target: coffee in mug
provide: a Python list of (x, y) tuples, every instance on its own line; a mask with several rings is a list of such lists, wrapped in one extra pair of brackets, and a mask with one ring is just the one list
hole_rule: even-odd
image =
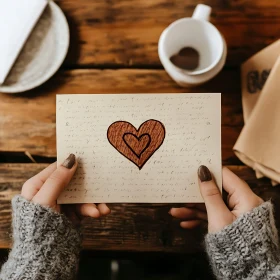
[(209, 22), (211, 7), (201, 4), (199, 4), (196, 8), (191, 18), (183, 18), (176, 21), (169, 25), (162, 33), (159, 40), (158, 51), (160, 59), (166, 71), (180, 86), (188, 87), (198, 85), (208, 81), (219, 73), (225, 64), (227, 51), (226, 43), (223, 37), (214, 25)]

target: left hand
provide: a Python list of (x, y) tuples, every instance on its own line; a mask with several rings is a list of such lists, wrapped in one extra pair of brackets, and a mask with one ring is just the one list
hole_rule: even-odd
[(205, 204), (201, 203), (189, 203), (185, 205), (187, 206), (186, 207), (176, 208), (171, 208), (169, 212), (169, 214), (178, 219), (183, 220), (180, 222), (180, 226), (185, 229), (191, 229), (195, 228), (199, 226), (207, 226), (207, 222), (208, 222), (206, 209)]
[(57, 167), (57, 163), (56, 162), (50, 165), (39, 173), (28, 180), (24, 183), (21, 194), (25, 199), (41, 205), (52, 208), (58, 212), (64, 212), (69, 219), (76, 223), (80, 220), (82, 216), (87, 216), (95, 218), (109, 214), (110, 210), (106, 204), (102, 203), (97, 205), (90, 203), (85, 204), (65, 205), (58, 205), (57, 200), (59, 196), (67, 185), (68, 185), (76, 170), (78, 165), (75, 155), (71, 154), (64, 162), (63, 164)]

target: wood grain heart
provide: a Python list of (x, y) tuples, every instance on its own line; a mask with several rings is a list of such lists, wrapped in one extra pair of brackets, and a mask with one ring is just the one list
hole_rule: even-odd
[(112, 123), (109, 127), (107, 131), (107, 136), (108, 140), (113, 147), (124, 156), (135, 164), (141, 170), (145, 164), (155, 152), (162, 144), (164, 140), (165, 136), (165, 130), (164, 125), (160, 122), (156, 120), (151, 119), (146, 121), (140, 125), (140, 126), (137, 130), (131, 123), (124, 121), (119, 121)]

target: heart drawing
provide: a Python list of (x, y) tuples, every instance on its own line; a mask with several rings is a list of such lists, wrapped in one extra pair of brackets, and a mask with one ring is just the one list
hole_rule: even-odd
[(135, 164), (141, 170), (144, 165), (159, 148), (162, 144), (164, 140), (165, 136), (165, 127), (161, 122), (156, 120), (150, 119), (141, 124), (137, 130), (131, 123), (124, 121), (119, 121), (112, 123), (109, 127), (107, 131), (107, 137), (110, 144), (120, 153)]

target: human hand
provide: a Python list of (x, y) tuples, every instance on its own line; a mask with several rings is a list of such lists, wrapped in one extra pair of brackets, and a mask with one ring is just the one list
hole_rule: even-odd
[(22, 188), (21, 194), (25, 199), (41, 205), (46, 206), (52, 208), (57, 212), (61, 212), (61, 206), (62, 206), (64, 212), (74, 223), (81, 219), (82, 216), (87, 216), (95, 218), (105, 215), (109, 214), (110, 210), (106, 204), (102, 203), (97, 205), (89, 203), (87, 204), (63, 205), (57, 205), (57, 200), (59, 196), (66, 186), (68, 185), (76, 170), (78, 165), (74, 154), (70, 154), (68, 158), (63, 162), (63, 164), (57, 167), (57, 163), (56, 162), (50, 165), (39, 173), (25, 182)]
[(204, 224), (208, 221), (208, 232), (213, 233), (218, 232), (226, 226), (230, 224), (241, 215), (249, 211), (263, 203), (263, 200), (255, 194), (253, 192), (245, 181), (244, 181), (237, 176), (226, 167), (223, 168), (223, 187), (227, 194), (227, 207), (223, 200), (220, 192), (208, 168), (204, 166), (200, 166), (198, 170), (199, 184), (201, 194), (205, 202), (205, 206), (202, 204), (190, 204), (183, 208), (172, 208), (169, 213), (174, 217), (185, 220), (181, 222), (181, 226), (188, 229), (193, 228), (199, 225)]

